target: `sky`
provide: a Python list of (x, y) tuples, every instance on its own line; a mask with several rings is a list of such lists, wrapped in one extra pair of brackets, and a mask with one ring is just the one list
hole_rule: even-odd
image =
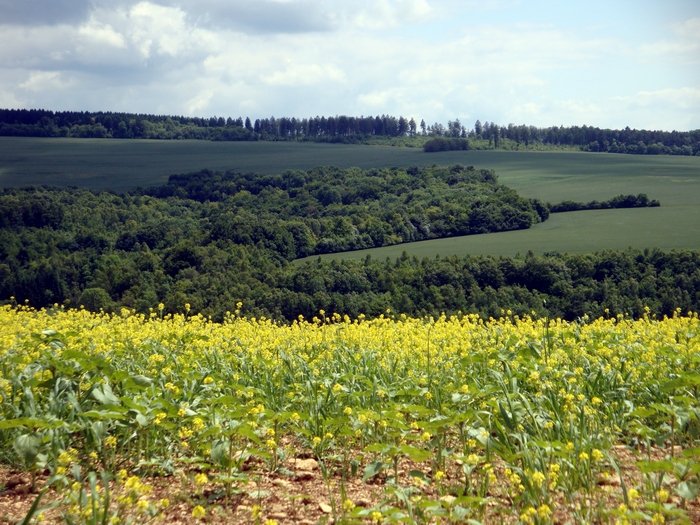
[(475, 121), (549, 126), (589, 125), (607, 128), (684, 130), (700, 129), (700, 0), (315, 0), (0, 0), (0, 108), (34, 108), (81, 111), (113, 111), (210, 117), (302, 117), (340, 115), (394, 115), (424, 119), (428, 125), (458, 119), (469, 129)]

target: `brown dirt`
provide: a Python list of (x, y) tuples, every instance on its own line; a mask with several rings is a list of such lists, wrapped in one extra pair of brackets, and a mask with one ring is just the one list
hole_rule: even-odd
[[(253, 514), (255, 505), (260, 507), (260, 524), (269, 519), (277, 521), (280, 525), (293, 524), (331, 523), (339, 513), (343, 503), (340, 499), (341, 489), (357, 506), (369, 508), (388, 502), (385, 492), (385, 477), (379, 476), (366, 484), (359, 475), (345, 482), (336, 474), (325, 480), (318, 465), (313, 459), (300, 458), (287, 461), (278, 473), (265, 472), (263, 463), (247, 465), (249, 482), (235, 486), (235, 492), (227, 499), (221, 486), (210, 482), (197, 489), (192, 481), (193, 473), (183, 471), (178, 475), (143, 479), (154, 488), (149, 497), (153, 500), (168, 498), (171, 504), (151, 521), (158, 523), (186, 524), (193, 523), (224, 523), (237, 524), (254, 523)], [(655, 449), (648, 452), (618, 446), (612, 452), (621, 468), (622, 480), (609, 468), (610, 476), (599, 476), (597, 489), (594, 494), (595, 504), (605, 509), (614, 509), (623, 502), (622, 483), (628, 487), (642, 487), (643, 476), (634, 463), (645, 458), (661, 459), (669, 454), (669, 450)], [(29, 474), (0, 466), (0, 524), (17, 523), (23, 519), (46, 480), (46, 476), (40, 476), (33, 491)], [(513, 509), (504, 485), (498, 483), (491, 489), (484, 519), (484, 523), (514, 523), (518, 521), (518, 511)], [(586, 502), (586, 496), (580, 494), (568, 501), (559, 492), (552, 506), (554, 523), (572, 522), (576, 506)], [(410, 484), (407, 473), (412, 470), (420, 470), (429, 476), (429, 465), (404, 461), (399, 466), (401, 483)], [(700, 500), (696, 499), (685, 508), (692, 523), (700, 523)], [(419, 487), (423, 496), (436, 499), (440, 497), (435, 484), (430, 483)], [(447, 471), (442, 487), (458, 483), (458, 471)], [(198, 520), (192, 517), (192, 509), (200, 503), (208, 510), (205, 517)], [(45, 523), (62, 523), (59, 512), (54, 510), (45, 513)], [(60, 495), (50, 490), (44, 497), (42, 504), (57, 500)], [(494, 467), (498, 480), (503, 479), (501, 466), (496, 463)], [(670, 501), (681, 506), (680, 498), (673, 495)], [(149, 520), (139, 519), (136, 523), (145, 524)]]

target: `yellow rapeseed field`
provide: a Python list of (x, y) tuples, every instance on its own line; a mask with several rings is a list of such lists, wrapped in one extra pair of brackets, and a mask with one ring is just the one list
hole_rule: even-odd
[[(240, 305), (220, 324), (198, 315), (165, 315), (161, 306), (145, 316), (125, 309), (115, 314), (5, 306), (0, 308), (0, 463), (26, 475), (31, 486), (21, 518), (72, 523), (122, 523), (164, 520), (269, 523), (332, 518), (339, 522), (488, 523), (618, 522), (689, 523), (697, 517), (700, 464), (700, 347), (698, 314), (677, 312), (672, 318), (634, 320), (619, 316), (574, 322), (511, 316), (485, 320), (473, 315), (418, 319), (390, 314), (374, 319), (353, 319), (321, 311), (316, 318), (285, 324), (242, 316)], [(318, 482), (320, 505), (303, 502), (303, 480)], [(290, 504), (279, 510), (280, 493)]]

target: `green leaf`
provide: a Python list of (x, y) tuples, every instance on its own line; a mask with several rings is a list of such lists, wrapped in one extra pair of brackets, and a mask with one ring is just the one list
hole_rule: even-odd
[(502, 403), (499, 400), (498, 405), (500, 414), (506, 425), (511, 431), (515, 429), (515, 425), (513, 419), (509, 413), (505, 409)]
[(680, 454), (684, 457), (689, 458), (700, 458), (700, 447), (694, 447), (696, 448), (691, 448), (683, 450), (684, 451)]
[(432, 452), (409, 445), (403, 445), (399, 447), (399, 451), (409, 457), (412, 461), (419, 462), (429, 460), (432, 456)]
[(651, 473), (658, 472), (673, 473), (674, 469), (674, 465), (672, 461), (668, 460), (660, 460), (656, 461), (638, 461), (637, 464), (638, 467), (642, 473)]
[(661, 385), (660, 390), (663, 392), (671, 392), (681, 388), (692, 386), (700, 386), (700, 374), (694, 373), (685, 373), (676, 378), (675, 378)]
[(92, 394), (95, 399), (102, 404), (107, 405), (115, 405), (117, 406), (121, 404), (119, 399), (115, 396), (112, 390), (110, 385), (107, 383), (105, 383), (97, 387), (92, 390)]
[(366, 446), (365, 449), (366, 452), (372, 452), (382, 454), (386, 454), (390, 450), (391, 446), (387, 444), (381, 443), (373, 443)]
[(374, 477), (380, 473), (384, 468), (384, 462), (379, 461), (372, 463), (368, 464), (364, 470), (363, 481), (366, 481)]
[(235, 433), (240, 436), (245, 437), (255, 443), (259, 443), (260, 439), (251, 426), (247, 424), (241, 424), (235, 429)]
[(138, 386), (143, 387), (147, 387), (152, 385), (154, 381), (150, 378), (143, 375), (134, 375), (129, 378), (132, 382)]
[(700, 492), (700, 484), (699, 484), (686, 481), (679, 483), (675, 490), (675, 492), (682, 498), (686, 500), (692, 500), (696, 498)]
[(59, 420), (48, 421), (40, 418), (20, 418), (4, 420), (0, 421), (0, 430), (13, 429), (13, 428), (26, 427), (36, 429), (53, 429), (62, 427), (65, 423)]
[(34, 463), (38, 455), (41, 442), (38, 436), (31, 434), (24, 434), (16, 437), (13, 443), (13, 447), (17, 455), (21, 457), (26, 466)]
[(211, 448), (211, 455), (212, 461), (225, 468), (229, 466), (229, 444), (223, 441), (219, 441)]
[(656, 414), (658, 411), (651, 408), (645, 407), (638, 407), (629, 414), (630, 416), (635, 417), (646, 418)]
[(80, 415), (87, 418), (91, 419), (100, 420), (119, 420), (127, 418), (124, 413), (119, 411), (111, 410), (100, 411), (98, 410), (91, 410), (81, 413)]

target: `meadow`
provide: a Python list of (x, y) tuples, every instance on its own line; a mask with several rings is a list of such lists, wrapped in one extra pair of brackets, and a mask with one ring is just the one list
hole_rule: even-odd
[(636, 248), (697, 249), (700, 244), (700, 157), (649, 156), (557, 151), (470, 151), (427, 154), (417, 148), (280, 142), (230, 142), (13, 138), (1, 137), (0, 142), (0, 186), (7, 187), (37, 184), (86, 187), (97, 190), (125, 191), (138, 187), (165, 183), (170, 174), (197, 171), (203, 168), (277, 174), (287, 169), (305, 169), (322, 165), (345, 167), (414, 166), (458, 164), (494, 169), (500, 181), (526, 197), (538, 198), (546, 202), (604, 200), (620, 194), (643, 193), (661, 202), (661, 207), (652, 209), (589, 211), (553, 215), (547, 222), (529, 230), (431, 241), (332, 255), (328, 257), (395, 257), (405, 251), (410, 255), (423, 256), (461, 254), (513, 255), (530, 251), (541, 253), (552, 251), (586, 252), (594, 250)]
[(517, 317), (504, 310), (502, 318), (485, 320), (473, 315), (418, 319), (388, 314), (371, 320), (321, 312), (316, 318), (280, 326), (264, 319), (244, 318), (245, 307), (241, 304), (220, 324), (195, 314), (167, 315), (159, 308), (144, 316), (125, 309), (113, 315), (57, 308), (39, 311), (26, 307), (0, 307), (0, 462), (1, 508), (7, 521), (81, 523), (311, 523), (318, 522), (355, 523), (697, 523), (700, 518), (699, 320), (697, 314), (677, 312), (672, 318), (631, 320), (622, 316), (567, 322), (558, 319)]

